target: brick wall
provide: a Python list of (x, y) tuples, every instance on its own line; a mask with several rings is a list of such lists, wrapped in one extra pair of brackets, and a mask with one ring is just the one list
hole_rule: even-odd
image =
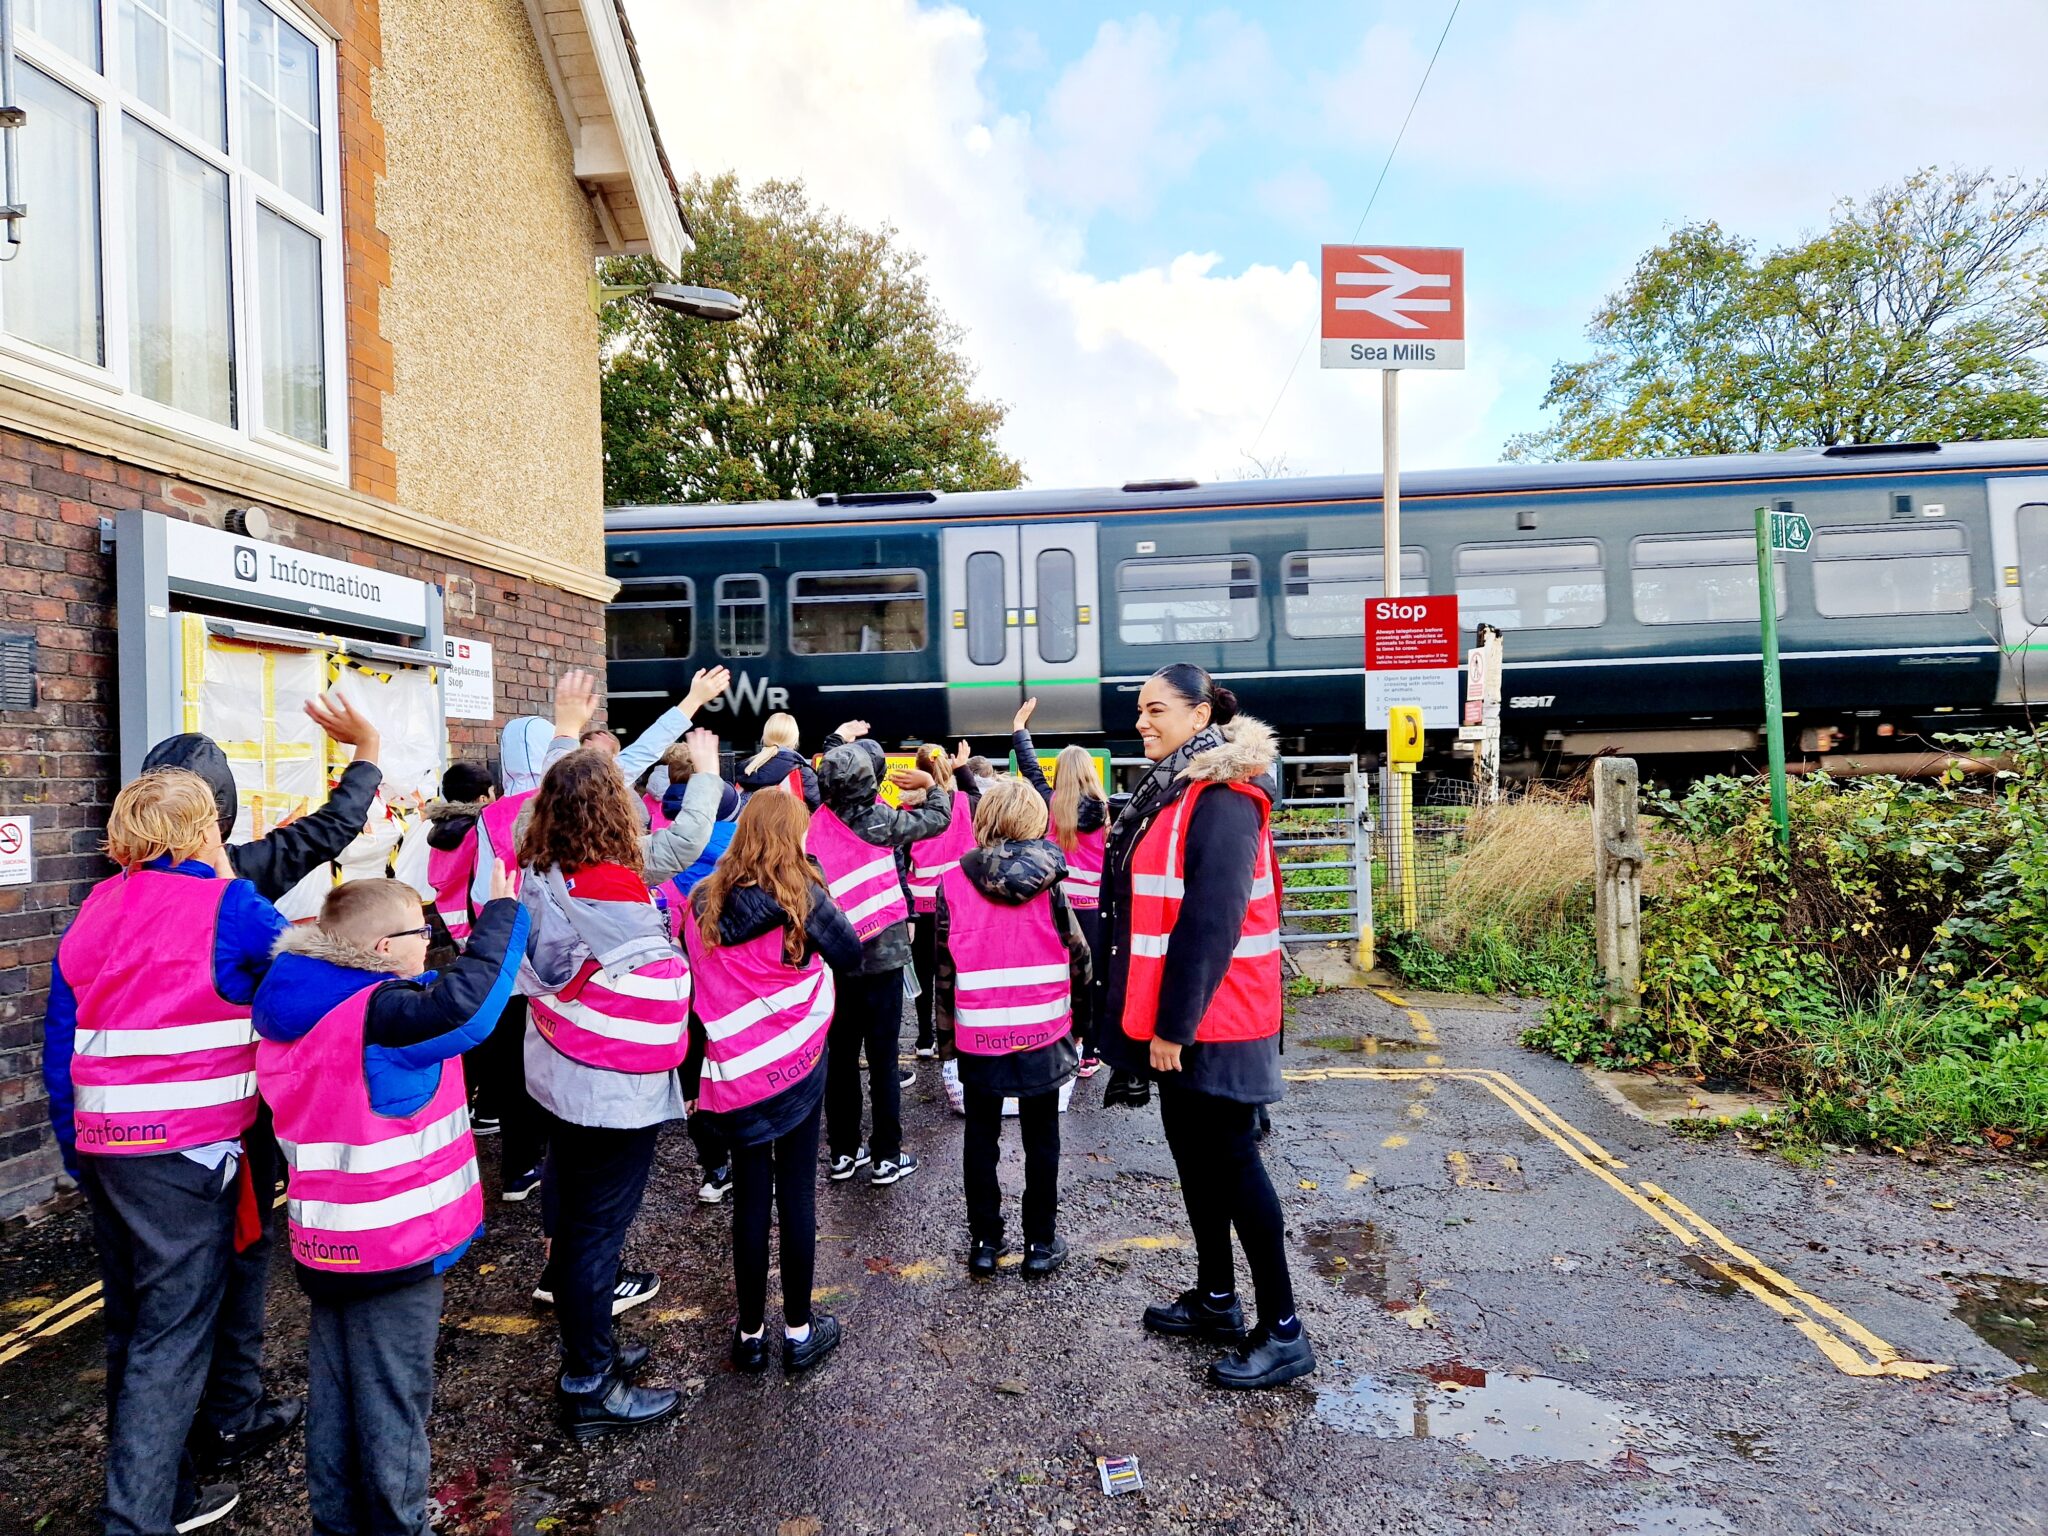
[[(35, 884), (0, 888), (0, 1222), (34, 1215), (47, 1206), (59, 1164), (48, 1130), (40, 1077), (41, 1025), (55, 943), (82, 897), (109, 870), (97, 849), (118, 773), (116, 647), (112, 554), (100, 554), (99, 519), (124, 508), (142, 508), (217, 526), (232, 498), (215, 488), (176, 480), (11, 432), (0, 432), (0, 630), (34, 633), (38, 642), (39, 703), (33, 711), (0, 713), (0, 813), (34, 816)], [(498, 716), (547, 711), (554, 673), (566, 666), (602, 667), (602, 608), (597, 602), (267, 505), (277, 513), (277, 542), (442, 585), (448, 592), (448, 631), (494, 643)], [(482, 757), (495, 745), (495, 723), (450, 722), (454, 755)]]

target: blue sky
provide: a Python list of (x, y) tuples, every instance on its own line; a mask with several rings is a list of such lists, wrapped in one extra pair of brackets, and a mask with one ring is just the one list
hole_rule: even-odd
[[(629, 0), (663, 133), (679, 166), (805, 179), (815, 197), (866, 223), (890, 222), (922, 253), (939, 298), (965, 326), (984, 389), (1011, 407), (1004, 438), (1037, 484), (1113, 481), (1139, 474), (1231, 475), (1252, 451), (1297, 473), (1377, 468), (1376, 387), (1370, 376), (1321, 372), (1312, 347), (1259, 435), (1314, 315), (1316, 247), (1350, 238), (1451, 2), (1088, 5), (1075, 0)], [(2044, 0), (1954, 0), (1941, 6), (1835, 0), (1466, 0), (1363, 233), (1365, 241), (1466, 247), (1471, 361), (1464, 374), (1417, 377), (1404, 392), (1406, 461), (1419, 466), (1490, 462), (1510, 434), (1537, 425), (1550, 365), (1582, 351), (1590, 310), (1675, 223), (1709, 217), (1769, 245), (1822, 225), (1831, 202), (1936, 163), (2048, 174), (2048, 96), (2036, 79), (2048, 42)]]

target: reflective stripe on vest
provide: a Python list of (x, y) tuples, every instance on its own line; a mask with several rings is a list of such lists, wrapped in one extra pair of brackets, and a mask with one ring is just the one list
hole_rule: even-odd
[(1271, 803), (1261, 790), (1246, 784), (1197, 781), (1146, 828), (1132, 854), (1130, 954), (1121, 1024), (1126, 1036), (1139, 1041), (1153, 1038), (1165, 963), (1185, 892), (1186, 837), (1201, 794), (1216, 789), (1250, 795), (1259, 807), (1259, 827), (1250, 898), (1228, 968), (1195, 1031), (1197, 1042), (1262, 1039), (1279, 1033), (1282, 1014), (1280, 901), (1270, 830)]
[(954, 869), (940, 878), (947, 910), (946, 946), (954, 968), (954, 1024), (957, 1049), (970, 1055), (1003, 1055), (1040, 1048), (1068, 1035), (1071, 1027), (1070, 971), (1066, 947), (1054, 924), (1050, 892), (1043, 892), (1022, 903), (997, 902), (983, 894), (963, 870)]
[(863, 943), (909, 916), (893, 851), (866, 843), (850, 830), (828, 806), (812, 815), (805, 841), (806, 852), (818, 860), (833, 899), (840, 906)]
[(788, 966), (783, 957), (784, 930), (780, 926), (736, 946), (706, 944), (695, 921), (686, 925), (685, 936), (697, 985), (697, 1011), (707, 1039), (698, 1099), (700, 1110), (723, 1114), (764, 1101), (806, 1079), (822, 1059), (835, 1003), (833, 975), (815, 954), (801, 967)]
[(471, 930), (470, 892), (478, 857), (479, 843), (476, 830), (473, 826), (456, 849), (429, 849), (428, 877), (435, 890), (435, 909), (457, 945), (465, 942)]
[(307, 1034), (292, 1042), (261, 1041), (256, 1068), (289, 1171), (287, 1204), (290, 1247), (296, 1261), (313, 1270), (368, 1273), (409, 1268), (452, 1252), (475, 1235), (483, 1223), (483, 1206), (460, 1058), (443, 1061), (436, 1089), (426, 1104), (410, 1115), (389, 1116), (374, 1110), (364, 1066), (364, 1020), (381, 978), (335, 1005)]
[(142, 869), (97, 884), (59, 944), (58, 967), (78, 999), (71, 1068), (78, 1150), (93, 1155), (151, 1154), (237, 1139), (256, 1117), (255, 1037), (248, 1007), (227, 1002), (216, 989), (212, 965), (221, 906), (231, 881)]
[(505, 865), (511, 876), (514, 896), (518, 893), (524, 875), (518, 859), (516, 832), (520, 811), (538, 793), (537, 789), (514, 793), (489, 802), (484, 807), (480, 819), (490, 842), (495, 860)]
[(921, 914), (935, 911), (938, 882), (945, 873), (957, 866), (960, 856), (974, 846), (972, 813), (965, 795), (956, 791), (952, 794), (949, 824), (940, 834), (912, 845), (909, 890), (915, 910)]
[(1064, 890), (1070, 905), (1081, 910), (1094, 909), (1100, 905), (1100, 895), (1106, 852), (1106, 829), (1099, 828), (1091, 832), (1077, 834), (1074, 848), (1066, 854), (1068, 872)]
[(557, 993), (534, 996), (530, 1002), (532, 1020), (541, 1036), (566, 1055), (589, 1066), (630, 1073), (664, 1072), (679, 1065), (687, 1053), (687, 1026), (692, 990), (690, 967), (679, 955), (644, 963), (636, 969), (607, 972), (588, 960), (574, 981)]

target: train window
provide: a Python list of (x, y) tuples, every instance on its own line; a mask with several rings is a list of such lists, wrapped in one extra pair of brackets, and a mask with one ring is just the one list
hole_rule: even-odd
[(2028, 625), (2048, 624), (2048, 504), (2035, 503), (2019, 507), (2017, 515), (2018, 550), (2023, 614)]
[(690, 657), (694, 642), (694, 582), (687, 577), (648, 577), (624, 579), (620, 592), (606, 612), (607, 656), (609, 660), (665, 659), (680, 660)]
[(1001, 554), (991, 551), (977, 551), (968, 556), (965, 566), (966, 640), (968, 660), (973, 666), (1001, 665), (1007, 654), (1005, 587), (1005, 563)]
[[(1634, 614), (1638, 622), (1647, 625), (1710, 622), (1755, 622), (1758, 618), (1756, 554), (1752, 535), (1707, 534), (1639, 538), (1631, 547)], [(1781, 556), (1774, 564), (1775, 607), (1781, 617), (1787, 610), (1786, 568)]]
[(765, 577), (758, 575), (726, 575), (717, 578), (715, 589), (717, 646), (721, 655), (730, 658), (758, 658), (768, 651), (768, 583)]
[(1259, 632), (1259, 571), (1257, 558), (1247, 555), (1127, 560), (1118, 565), (1119, 638), (1128, 644), (1161, 644), (1238, 641), (1256, 638)]
[[(1384, 557), (1381, 549), (1294, 552), (1287, 555), (1283, 567), (1284, 620), (1287, 634), (1294, 638), (1363, 637), (1365, 600), (1384, 595)], [(1417, 547), (1404, 547), (1401, 556), (1401, 589), (1404, 596), (1428, 595), (1426, 551)]]
[(800, 655), (859, 654), (921, 651), (926, 645), (926, 607), (924, 575), (919, 570), (857, 570), (798, 574), (789, 578), (789, 650)]
[(1828, 618), (1875, 617), (1966, 612), (1974, 601), (1966, 540), (1963, 527), (1953, 524), (1823, 528), (1815, 532), (1811, 554), (1816, 611)]
[(1503, 630), (1596, 627), (1605, 622), (1605, 576), (1600, 545), (1593, 540), (1467, 546), (1457, 550), (1454, 585), (1458, 596), (1461, 628), (1472, 631), (1483, 621)]
[(1035, 611), (1038, 654), (1041, 661), (1057, 664), (1073, 661), (1079, 650), (1078, 624), (1079, 612), (1075, 554), (1069, 549), (1049, 548), (1038, 551), (1035, 569)]

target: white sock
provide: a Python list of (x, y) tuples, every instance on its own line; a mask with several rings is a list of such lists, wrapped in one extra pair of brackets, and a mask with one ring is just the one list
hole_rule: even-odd
[(748, 1341), (760, 1340), (764, 1336), (765, 1325), (751, 1332), (744, 1332), (740, 1334), (741, 1338)]
[(798, 1343), (806, 1341), (811, 1335), (812, 1325), (807, 1323), (799, 1328), (790, 1328), (785, 1325), (785, 1337), (789, 1342)]

